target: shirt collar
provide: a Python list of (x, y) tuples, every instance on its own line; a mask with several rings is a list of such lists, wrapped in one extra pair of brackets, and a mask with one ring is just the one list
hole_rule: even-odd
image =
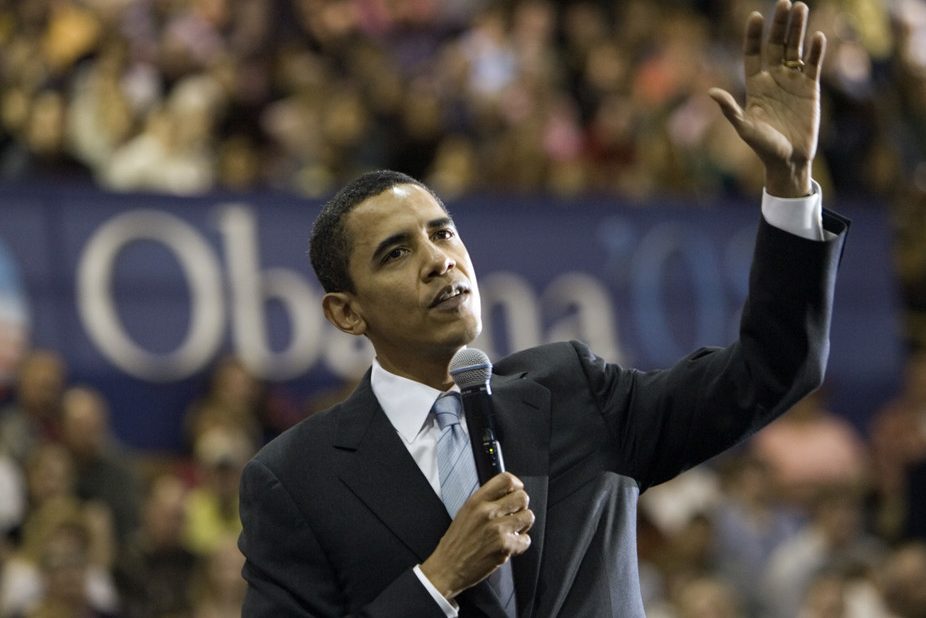
[[(435, 401), (443, 392), (421, 383), (392, 373), (384, 369), (375, 357), (372, 364), (371, 387), (375, 396), (390, 422), (406, 443), (411, 444), (429, 421), (429, 413)], [(456, 386), (449, 390), (459, 390)]]

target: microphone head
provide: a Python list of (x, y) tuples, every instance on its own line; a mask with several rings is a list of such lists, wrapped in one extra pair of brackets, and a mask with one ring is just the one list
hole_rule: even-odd
[(449, 372), (452, 378), (459, 388), (464, 391), (470, 388), (487, 384), (490, 380), (492, 369), (492, 364), (487, 354), (480, 350), (473, 348), (463, 348), (456, 352), (449, 363)]

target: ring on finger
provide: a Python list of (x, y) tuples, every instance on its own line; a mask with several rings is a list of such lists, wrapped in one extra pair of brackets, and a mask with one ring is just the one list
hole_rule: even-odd
[(802, 70), (806, 63), (801, 59), (784, 59), (782, 62), (783, 66), (790, 69)]

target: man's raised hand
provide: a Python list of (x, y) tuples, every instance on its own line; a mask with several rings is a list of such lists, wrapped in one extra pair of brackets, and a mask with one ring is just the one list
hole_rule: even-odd
[(743, 52), (746, 83), (745, 107), (740, 107), (730, 93), (714, 87), (709, 92), (740, 136), (756, 153), (766, 166), (766, 188), (770, 194), (782, 197), (796, 197), (807, 195), (811, 188), (811, 165), (816, 152), (820, 119), (820, 70), (826, 43), (824, 33), (816, 32), (809, 39), (808, 50), (804, 50), (809, 9), (803, 2), (792, 3), (788, 0), (780, 0), (776, 5), (767, 40), (763, 47), (762, 38), (764, 20), (761, 14), (754, 12), (748, 18)]

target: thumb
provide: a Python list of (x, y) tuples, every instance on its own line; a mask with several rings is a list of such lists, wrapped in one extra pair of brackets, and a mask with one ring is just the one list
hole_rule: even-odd
[(709, 96), (718, 104), (723, 114), (736, 130), (741, 133), (744, 121), (742, 109), (729, 92), (719, 88), (711, 88), (708, 92)]

